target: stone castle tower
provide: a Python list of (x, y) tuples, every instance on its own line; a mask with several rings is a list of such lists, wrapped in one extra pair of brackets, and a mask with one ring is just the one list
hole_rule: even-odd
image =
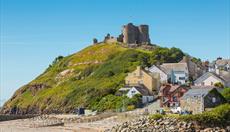
[[(122, 26), (122, 33), (117, 37), (110, 36), (110, 34), (107, 34), (104, 39), (103, 41), (104, 43), (108, 43), (121, 42), (130, 45), (134, 44), (137, 45), (147, 44), (151, 44), (149, 36), (149, 29), (148, 25), (142, 25), (136, 26), (131, 23), (127, 23), (129, 24)], [(96, 39), (93, 39), (93, 43), (95, 44), (99, 44), (98, 43)]]
[(123, 26), (122, 32), (123, 36), (123, 42), (127, 44), (150, 44), (149, 31), (148, 25), (144, 25), (136, 26), (131, 23), (128, 24)]

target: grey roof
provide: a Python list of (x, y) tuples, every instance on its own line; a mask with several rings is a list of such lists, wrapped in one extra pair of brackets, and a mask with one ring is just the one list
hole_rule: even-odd
[(131, 89), (131, 87), (123, 87), (125, 88), (120, 88), (119, 91), (127, 91)]
[(123, 88), (120, 88), (119, 91), (127, 91), (125, 89), (129, 90), (128, 91), (132, 89), (133, 87), (138, 91), (142, 94), (140, 95), (147, 96), (152, 96), (151, 92), (142, 84), (138, 84), (140, 85), (128, 85)]
[(141, 93), (141, 95), (146, 96), (152, 96), (152, 95), (148, 89), (144, 87), (136, 86), (134, 86), (135, 89)]
[(230, 82), (230, 72), (228, 71), (220, 71), (220, 77), (226, 81), (226, 82)]
[(223, 65), (229, 64), (230, 66), (230, 59), (222, 59), (220, 60), (216, 60), (216, 65), (219, 66), (225, 66)]
[(166, 70), (167, 71), (165, 68), (164, 68), (160, 66), (156, 65), (153, 65), (149, 68), (147, 69), (151, 69), (151, 67), (155, 67), (162, 71), (163, 73), (167, 74)]
[(183, 71), (188, 72), (188, 67), (187, 63), (163, 63), (161, 66), (161, 68), (165, 69), (165, 70), (169, 75), (173, 69), (174, 72), (175, 71)]
[(224, 81), (225, 83), (225, 79), (224, 79), (218, 75), (212, 72), (207, 72), (200, 77), (193, 82), (196, 83), (200, 83), (209, 77), (212, 76), (219, 80), (220, 81)]
[(192, 86), (191, 89), (190, 89), (183, 95), (182, 99), (185, 99), (189, 97), (195, 97), (193, 96), (203, 97), (207, 95), (211, 90), (215, 89), (215, 87), (211, 86)]

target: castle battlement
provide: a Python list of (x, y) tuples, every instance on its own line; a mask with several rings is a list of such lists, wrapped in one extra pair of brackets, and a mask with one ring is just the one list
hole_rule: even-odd
[[(105, 37), (103, 42), (107, 43), (120, 42), (130, 45), (131, 44), (135, 44), (139, 45), (146, 44), (150, 44), (149, 31), (149, 26), (147, 25), (142, 25), (136, 26), (131, 23), (126, 24), (128, 25), (123, 25), (122, 28), (122, 33), (117, 37), (110, 36), (110, 34), (107, 34)], [(94, 44), (96, 44), (94, 39)]]

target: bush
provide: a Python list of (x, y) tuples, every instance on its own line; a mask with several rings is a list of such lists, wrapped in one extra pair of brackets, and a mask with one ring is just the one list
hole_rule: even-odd
[(214, 86), (220, 88), (224, 88), (224, 85), (220, 82), (218, 82), (214, 84)]
[(159, 114), (153, 114), (149, 116), (149, 119), (157, 120), (163, 118), (163, 115)]
[(150, 63), (153, 64), (154, 64), (158, 62), (163, 63), (168, 62), (166, 63), (171, 63), (178, 62), (183, 58), (184, 54), (180, 49), (174, 47), (170, 48), (167, 48), (157, 47), (152, 53), (150, 57)]
[(128, 105), (127, 108), (128, 111), (134, 110), (135, 109), (135, 105)]
[(230, 88), (224, 88), (222, 92), (221, 93), (228, 102), (230, 102)]
[(129, 104), (135, 105), (135, 107), (139, 108), (143, 106), (142, 101), (142, 95), (141, 94), (137, 94), (135, 95), (131, 98), (129, 100)]
[(55, 64), (64, 58), (63, 56), (59, 56), (55, 58), (53, 62), (53, 64)]

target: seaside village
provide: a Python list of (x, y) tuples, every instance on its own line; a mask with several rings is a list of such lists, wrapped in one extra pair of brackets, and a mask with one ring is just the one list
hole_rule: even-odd
[[(194, 114), (201, 113), (207, 110), (210, 110), (215, 107), (226, 102), (225, 98), (220, 94), (221, 90), (225, 87), (230, 87), (230, 59), (224, 59), (220, 57), (214, 61), (210, 63), (207, 61), (199, 65), (193, 62), (191, 57), (185, 56), (180, 62), (176, 63), (166, 63), (155, 65), (150, 66), (152, 67), (145, 67), (137, 66), (135, 71), (129, 73), (125, 78), (125, 86), (119, 89), (116, 96), (126, 96), (129, 98), (139, 95), (141, 99), (143, 106), (147, 106), (157, 101), (160, 109), (154, 111), (163, 114), (166, 112), (182, 114)], [(119, 37), (113, 37), (109, 34), (105, 36), (104, 43), (117, 43), (121, 42), (127, 44), (131, 48), (143, 46), (147, 46), (150, 42), (148, 30), (148, 25), (144, 25), (136, 26), (131, 23), (123, 26), (122, 33)], [(93, 40), (94, 44), (99, 44), (102, 42), (98, 42), (95, 38)], [(147, 111), (151, 111), (151, 109), (147, 109)]]

